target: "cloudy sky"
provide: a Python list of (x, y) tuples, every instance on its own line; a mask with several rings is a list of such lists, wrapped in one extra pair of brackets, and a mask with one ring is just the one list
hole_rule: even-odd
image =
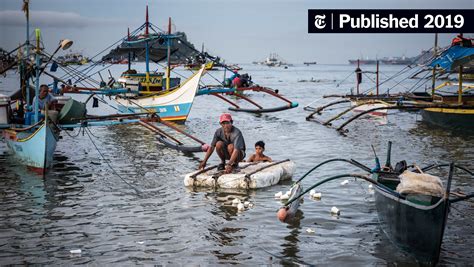
[[(172, 17), (175, 29), (186, 32), (188, 39), (199, 48), (203, 42), (210, 53), (221, 56), (229, 62), (243, 63), (263, 59), (270, 53), (277, 53), (283, 58), (293, 63), (301, 63), (305, 61), (317, 61), (321, 63), (346, 64), (348, 59), (361, 57), (368, 58), (391, 56), (414, 56), (433, 45), (434, 36), (430, 34), (307, 34), (307, 9), (424, 9), (474, 9), (474, 0), (316, 0), (140, 0), (30, 0), (31, 32), (35, 27), (42, 30), (45, 46), (48, 51), (53, 51), (61, 39), (68, 38), (74, 41), (73, 50), (82, 52), (87, 56), (92, 56), (104, 49), (125, 35), (128, 27), (132, 30), (144, 23), (145, 5), (149, 5), (150, 21), (161, 28), (165, 28), (168, 17)], [(0, 46), (9, 51), (25, 40), (25, 16), (21, 10), (22, 0), (0, 0)], [(440, 36), (440, 45), (448, 45), (453, 35), (445, 34)]]

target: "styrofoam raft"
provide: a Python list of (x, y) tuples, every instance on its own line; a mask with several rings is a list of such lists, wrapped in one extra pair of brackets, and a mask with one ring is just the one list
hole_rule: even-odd
[(286, 161), (262, 170), (250, 176), (250, 180), (247, 182), (244, 176), (272, 163), (263, 162), (256, 164), (240, 162), (236, 173), (226, 174), (222, 174), (216, 179), (212, 176), (218, 176), (219, 172), (216, 168), (200, 174), (194, 178), (190, 177), (199, 172), (197, 171), (186, 174), (184, 181), (184, 186), (208, 187), (231, 188), (245, 189), (249, 188), (253, 189), (266, 187), (274, 185), (283, 180), (289, 179), (293, 176), (295, 169), (295, 164), (291, 161)]

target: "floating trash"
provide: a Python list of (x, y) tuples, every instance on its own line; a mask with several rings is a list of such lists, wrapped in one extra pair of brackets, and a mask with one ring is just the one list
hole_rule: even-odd
[(349, 180), (343, 180), (345, 181), (341, 182), (341, 185), (345, 185), (349, 183)]
[(315, 199), (320, 200), (322, 196), (323, 195), (319, 192), (317, 193), (315, 193), (312, 197)]
[(280, 199), (280, 198), (283, 194), (281, 190), (280, 192), (276, 193), (275, 196), (276, 199)]
[(312, 228), (307, 228), (306, 231), (308, 233), (315, 233), (315, 230), (311, 229)]
[(233, 198), (232, 205), (237, 205), (241, 203), (240, 199), (236, 198), (234, 200)]
[(74, 254), (81, 254), (82, 253), (81, 249), (74, 249), (69, 251), (71, 252), (69, 253)]
[(373, 185), (371, 184), (369, 184), (368, 187), (369, 189), (373, 189)]
[(254, 204), (253, 203), (249, 203), (248, 207), (251, 208), (255, 207), (254, 206)]
[(331, 214), (334, 215), (340, 215), (340, 210), (336, 207), (332, 207), (331, 210)]
[(250, 203), (249, 201), (245, 201), (244, 204), (245, 207), (247, 207), (251, 204)]
[(280, 200), (287, 200), (291, 197), (290, 196), (289, 194), (285, 194), (280, 196)]
[(237, 210), (240, 211), (244, 211), (245, 209), (245, 208), (244, 204), (240, 203), (237, 205)]

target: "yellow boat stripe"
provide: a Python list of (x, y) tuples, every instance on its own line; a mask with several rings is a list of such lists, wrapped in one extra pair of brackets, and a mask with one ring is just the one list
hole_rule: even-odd
[(444, 113), (461, 114), (474, 114), (474, 109), (460, 109), (442, 108), (427, 108), (424, 110), (432, 112)]
[(38, 128), (34, 133), (30, 135), (26, 138), (22, 139), (17, 139), (16, 142), (25, 142), (29, 140), (35, 136), (45, 125), (46, 124), (42, 124), (41, 127)]

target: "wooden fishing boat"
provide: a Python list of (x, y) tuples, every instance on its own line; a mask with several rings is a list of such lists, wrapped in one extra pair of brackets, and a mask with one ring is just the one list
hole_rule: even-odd
[[(51, 166), (53, 160), (53, 156), (59, 136), (60, 129), (53, 122), (54, 118), (50, 119), (49, 113), (57, 115), (57, 111), (48, 111), (48, 104), (45, 104), (45, 109), (44, 116), (40, 114), (39, 105), (37, 100), (35, 105), (30, 106), (30, 93), (28, 89), (26, 99), (27, 109), (32, 109), (33, 111), (25, 113), (23, 118), (17, 118), (25, 123), (21, 125), (13, 124), (4, 129), (3, 134), (5, 141), (7, 145), (14, 155), (18, 159), (27, 166), (41, 174), (45, 174), (47, 168)], [(40, 48), (40, 30), (36, 28), (35, 33), (36, 37), (35, 58), (35, 65), (38, 70), (41, 65), (41, 56), (43, 55)], [(68, 40), (63, 40), (50, 58), (51, 59), (60, 48), (67, 49), (72, 45), (72, 41)], [(35, 80), (35, 96), (39, 96), (39, 77), (42, 71), (36, 71)], [(24, 65), (26, 60), (30, 60), (29, 55), (30, 46), (26, 45), (26, 57), (20, 61), (22, 71), (25, 71)], [(26, 88), (29, 88), (29, 81), (21, 81), (25, 82)], [(28, 30), (28, 16), (27, 14), (27, 32)], [(9, 108), (10, 104), (8, 101), (7, 105)], [(25, 43), (29, 45), (29, 40)], [(12, 117), (14, 114), (8, 114)], [(25, 8), (28, 9), (28, 4)]]
[[(320, 167), (332, 162), (343, 162), (351, 164), (371, 175), (353, 174), (342, 174), (319, 180), (316, 184), (312, 185), (299, 195), (289, 200), (278, 212), (278, 219), (287, 219), (287, 211), (290, 205), (297, 201), (311, 190), (327, 182), (348, 177), (360, 178), (369, 182), (374, 185), (374, 191), (375, 203), (381, 227), (389, 239), (404, 250), (412, 255), (422, 264), (436, 265), (439, 260), (441, 247), (449, 210), (451, 204), (474, 197), (474, 193), (466, 194), (450, 199), (451, 183), (455, 168), (463, 171), (474, 177), (474, 173), (466, 168), (453, 163), (447, 164), (435, 164), (419, 169), (415, 165), (407, 166), (405, 161), (398, 162), (393, 169), (390, 163), (391, 155), (391, 142), (389, 142), (386, 164), (381, 168), (379, 159), (376, 155), (376, 166), (372, 169), (352, 159), (348, 160), (336, 158), (327, 160), (317, 165), (305, 174), (295, 183), (299, 183), (306, 177)], [(432, 169), (449, 166), (449, 173), (445, 184), (437, 177), (424, 173)], [(413, 167), (413, 171), (408, 170)]]
[[(148, 8), (147, 6), (146, 17), (146, 22), (138, 29), (133, 32), (137, 32), (141, 27), (145, 29), (144, 34), (139, 36), (142, 38), (132, 38), (129, 33), (125, 44), (145, 43), (146, 51), (145, 57), (146, 59), (146, 71), (142, 74), (130, 69), (130, 63), (127, 71), (123, 73), (119, 81), (124, 87), (131, 90), (135, 89), (136, 93), (132, 95), (128, 93), (117, 95), (115, 99), (118, 105), (118, 108), (121, 113), (141, 113), (145, 112), (158, 113), (161, 119), (181, 123), (185, 122), (191, 109), (196, 93), (199, 87), (199, 82), (206, 66), (202, 65), (199, 70), (186, 80), (183, 84), (179, 85), (179, 78), (170, 78), (171, 66), (170, 58), (171, 54), (170, 45), (170, 40), (179, 38), (171, 33), (171, 18), (169, 18), (168, 25), (168, 32), (157, 35), (150, 35), (149, 30), (150, 24), (148, 20)], [(150, 73), (149, 41), (150, 42), (158, 38), (167, 43), (167, 67), (165, 71), (166, 75), (162, 73)]]
[(118, 94), (115, 100), (121, 113), (132, 113), (155, 112), (164, 120), (179, 122), (185, 122), (191, 109), (195, 96), (199, 86), (199, 82), (205, 68), (202, 68), (179, 87), (175, 89), (167, 91), (166, 90), (156, 94), (132, 97), (126, 97)]
[[(434, 78), (438, 68), (445, 72), (458, 72), (458, 79), (457, 83), (451, 82), (446, 82), (435, 88), (435, 79), (433, 78), (432, 90), (431, 95), (433, 104), (443, 104), (449, 106), (444, 108), (424, 108), (421, 112), (424, 121), (434, 125), (446, 128), (453, 128), (474, 130), (474, 96), (470, 90), (474, 89), (474, 84), (463, 84), (464, 74), (464, 68), (472, 68), (474, 64), (474, 48), (470, 39), (465, 39), (464, 41), (453, 45), (446, 50), (439, 56), (434, 59), (429, 65), (432, 69)], [(457, 92), (451, 95), (439, 94), (440, 89), (448, 90), (452, 86), (457, 86)], [(460, 39), (463, 39), (462, 34)]]
[(446, 195), (440, 198), (424, 196), (423, 200), (417, 199), (415, 195), (413, 199), (397, 194), (395, 190), (399, 182), (398, 173), (383, 172), (375, 173), (373, 178), (385, 187), (376, 184), (374, 196), (377, 212), (381, 228), (392, 241), (403, 249), (416, 257), (421, 262), (430, 264), (434, 264), (438, 262), (441, 246), (449, 208), (449, 201)]
[[(457, 83), (453, 82), (446, 82), (435, 88), (435, 91), (443, 89), (445, 90), (456, 85), (459, 89), (457, 95), (447, 95), (435, 94), (432, 98), (431, 104), (444, 104), (448, 106), (441, 108), (435, 107), (422, 109), (421, 114), (424, 121), (433, 125), (445, 128), (454, 129), (465, 129), (474, 130), (474, 95), (469, 93), (474, 88), (474, 84), (463, 84), (461, 75), (460, 74), (461, 81)], [(417, 102), (422, 104), (426, 102), (422, 101)]]
[(56, 148), (57, 141), (59, 140), (59, 129), (46, 117), (44, 120), (37, 124), (26, 128), (13, 128), (5, 129), (3, 135), (6, 143), (9, 148), (20, 161), (33, 170), (40, 173), (45, 173), (47, 169), (52, 165), (53, 159), (53, 154)]

